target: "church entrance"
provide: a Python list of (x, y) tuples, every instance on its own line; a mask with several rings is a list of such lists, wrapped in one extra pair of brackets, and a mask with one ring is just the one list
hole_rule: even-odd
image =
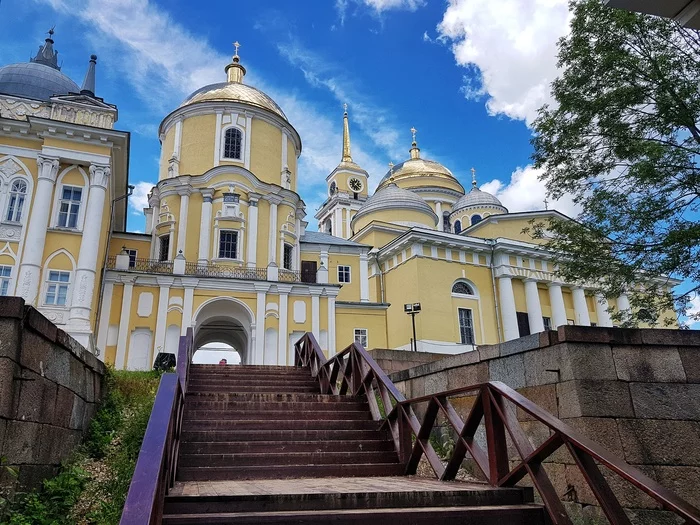
[(253, 314), (245, 304), (232, 298), (217, 298), (206, 302), (198, 310), (193, 318), (195, 354), (193, 358), (194, 363), (218, 364), (224, 358), (227, 364), (251, 364), (253, 357), (252, 333), (253, 321)]

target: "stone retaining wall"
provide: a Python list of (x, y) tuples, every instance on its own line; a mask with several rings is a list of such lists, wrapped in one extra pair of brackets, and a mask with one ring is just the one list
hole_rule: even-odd
[(368, 352), (382, 369), (388, 374), (407, 369), (419, 366), (423, 364), (433, 362), (445, 358), (445, 354), (441, 354), (425, 352), (418, 352), (388, 349), (373, 349)]
[(17, 480), (4, 469), (0, 469), (0, 489), (11, 494), (17, 487), (24, 489), (36, 487), (44, 479), (53, 475), (60, 464), (79, 444), (101, 399), (105, 366), (92, 354), (18, 297), (0, 297), (0, 453), (5, 465), (17, 467), (19, 474)]
[[(696, 506), (700, 508), (700, 331), (602, 328), (566, 326), (554, 332), (536, 334), (498, 345), (482, 346), (476, 351), (451, 357), (392, 374), (391, 378), (407, 397), (415, 397), (493, 380), (502, 381), (629, 463), (635, 466)], [(577, 523), (606, 523), (595, 500), (570, 456), (561, 449), (548, 459), (545, 467), (558, 493), (566, 503)], [(610, 476), (611, 485), (622, 503), (635, 517), (635, 523), (663, 524), (673, 523), (652, 501), (618, 478)], [(549, 436), (548, 429), (519, 412), (518, 417), (536, 446)], [(463, 398), (454, 402), (464, 419), (471, 404), (471, 399)]]

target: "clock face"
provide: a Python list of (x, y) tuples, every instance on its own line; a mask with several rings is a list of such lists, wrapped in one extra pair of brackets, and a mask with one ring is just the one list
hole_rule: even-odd
[(355, 192), (361, 192), (363, 188), (363, 184), (361, 180), (353, 177), (353, 178), (349, 179), (348, 184), (351, 190)]
[(337, 186), (335, 181), (333, 181), (330, 186), (329, 190), (331, 195), (335, 194), (337, 190)]

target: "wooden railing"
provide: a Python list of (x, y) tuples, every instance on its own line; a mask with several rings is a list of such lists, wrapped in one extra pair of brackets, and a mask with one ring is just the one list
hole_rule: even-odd
[(120, 525), (135, 525), (160, 524), (163, 513), (164, 499), (175, 480), (184, 408), (184, 398), (187, 388), (187, 379), (193, 351), (193, 333), (190, 327), (186, 335), (181, 337), (179, 346), (176, 373), (165, 373), (161, 378), (157, 392), (120, 521)]
[[(306, 334), (296, 345), (296, 366), (309, 366), (314, 377), (318, 378), (322, 393), (339, 395), (366, 396), (375, 420), (382, 420), (392, 436), (399, 458), (406, 466), (406, 474), (415, 474), (422, 456), (426, 459), (438, 479), (454, 480), (462, 463), (469, 455), (490, 486), (511, 488), (528, 475), (539, 494), (553, 525), (573, 525), (547, 474), (545, 460), (561, 447), (568, 451), (609, 521), (612, 525), (631, 525), (630, 521), (601, 470), (601, 465), (652, 498), (665, 509), (684, 519), (686, 525), (700, 525), (700, 511), (638, 470), (595, 443), (501, 382), (489, 382), (407, 400), (360, 344), (354, 343), (329, 360), (325, 358), (312, 334)], [(455, 446), (444, 464), (431, 444), (430, 437), (440, 414), (456, 436)], [(550, 436), (537, 447), (533, 446), (516, 416), (518, 408), (549, 429)], [(461, 419), (450, 398), (470, 396), (474, 401), (466, 421)], [(509, 462), (509, 441), (521, 460), (511, 469)], [(477, 431), (483, 423), (485, 447), (477, 441)], [(422, 422), (416, 415), (414, 409), (419, 404), (424, 408)]]

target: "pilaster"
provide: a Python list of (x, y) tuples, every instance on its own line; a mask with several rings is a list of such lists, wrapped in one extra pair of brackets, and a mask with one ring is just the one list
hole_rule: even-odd
[(205, 264), (208, 262), (210, 253), (211, 231), (212, 211), (212, 203), (214, 191), (213, 189), (206, 188), (199, 190), (203, 197), (203, 201), (201, 213), (200, 226), (200, 232), (198, 252), (198, 262), (201, 264)]
[(524, 283), (528, 316), (530, 332), (533, 334), (545, 331), (544, 330), (544, 325), (538, 288), (536, 280), (530, 279), (525, 279)]
[(122, 302), (120, 316), (120, 321), (118, 335), (117, 348), (115, 362), (115, 368), (122, 371), (125, 367), (128, 337), (130, 326), (131, 307), (134, 281), (134, 278), (122, 278), (124, 288), (122, 296)]
[(501, 314), (505, 342), (519, 338), (519, 333), (516, 310), (514, 295), (512, 284), (512, 277), (508, 275), (503, 275), (498, 278), (499, 284), (499, 294)]
[(562, 290), (561, 283), (555, 282), (548, 283), (548, 285), (552, 315), (552, 328), (556, 329), (560, 326), (565, 326), (567, 323), (567, 319)]
[(580, 287), (572, 287), (572, 294), (576, 318), (575, 321), (577, 325), (584, 326), (590, 326), (591, 323), (584, 289)]
[(247, 267), (252, 268), (257, 267), (257, 252), (258, 230), (258, 211), (259, 213), (258, 203), (261, 195), (256, 193), (248, 193), (248, 213), (247, 226), (248, 230), (247, 241), (247, 246), (246, 263)]

